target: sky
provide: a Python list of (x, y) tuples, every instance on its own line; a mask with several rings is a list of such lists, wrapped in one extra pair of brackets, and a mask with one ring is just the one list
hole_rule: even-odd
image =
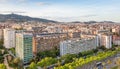
[(90, 20), (99, 21), (111, 21), (120, 22), (120, 0), (0, 0), (0, 12), (1, 14), (5, 14), (9, 12), (25, 12), (23, 13), (16, 13), (18, 14), (25, 15), (33, 17), (42, 18), (53, 20), (65, 22), (76, 21), (92, 21)]

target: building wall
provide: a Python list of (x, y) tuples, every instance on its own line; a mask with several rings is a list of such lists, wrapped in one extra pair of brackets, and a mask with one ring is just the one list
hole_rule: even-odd
[(104, 46), (109, 49), (110, 48), (112, 47), (112, 36), (110, 35), (100, 34), (98, 35), (99, 37), (100, 46)]
[(113, 44), (118, 45), (120, 45), (120, 40), (115, 40), (114, 39)]
[(20, 33), (16, 33), (16, 56), (20, 58), (23, 62), (24, 64), (29, 63), (32, 58), (33, 58), (32, 45), (32, 34), (29, 33), (29, 34)]
[(74, 40), (72, 40), (64, 41), (60, 43), (60, 54), (61, 56), (67, 54), (67, 53), (72, 54), (77, 54), (77, 53), (89, 50), (96, 49), (96, 48), (98, 44), (97, 43), (97, 39), (95, 38), (90, 38), (88, 39)]
[(5, 48), (10, 48), (15, 47), (15, 30), (11, 29), (4, 29), (4, 44)]
[(113, 35), (112, 40), (113, 40), (113, 44), (116, 45), (120, 45), (120, 36), (117, 36)]
[(112, 36), (106, 36), (106, 48), (109, 48), (107, 49), (112, 48)]
[(62, 41), (66, 39), (66, 34), (57, 35), (53, 34), (55, 35), (52, 34), (50, 35), (37, 35), (34, 37), (33, 38), (33, 51), (35, 54), (41, 51), (50, 50), (54, 49), (55, 48), (59, 48), (59, 44), (61, 40)]

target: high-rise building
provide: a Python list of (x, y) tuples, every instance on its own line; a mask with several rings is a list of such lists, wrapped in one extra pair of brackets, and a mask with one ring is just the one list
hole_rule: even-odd
[(107, 49), (112, 48), (112, 37), (113, 36), (109, 35), (105, 37), (106, 41), (106, 48), (109, 48)]
[(102, 34), (97, 35), (99, 36), (99, 43), (100, 41), (99, 45), (101, 46), (105, 46), (105, 48), (109, 48), (108, 49), (112, 47), (112, 35)]
[(4, 44), (5, 48), (10, 48), (15, 47), (15, 30), (14, 29), (10, 29), (6, 28), (5, 30), (4, 28)]
[(32, 58), (33, 58), (32, 45), (32, 35), (33, 37), (32, 33), (27, 33), (24, 32), (20, 33), (16, 33), (16, 56), (20, 58), (23, 62), (24, 64), (29, 63)]

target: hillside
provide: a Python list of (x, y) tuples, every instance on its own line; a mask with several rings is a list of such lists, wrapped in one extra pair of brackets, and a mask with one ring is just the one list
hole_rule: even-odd
[(39, 18), (35, 18), (27, 16), (20, 15), (16, 14), (5, 14), (7, 15), (0, 14), (0, 22), (4, 22), (8, 20), (11, 20), (19, 22), (34, 21), (45, 22), (51, 22), (55, 23), (57, 21), (50, 20)]

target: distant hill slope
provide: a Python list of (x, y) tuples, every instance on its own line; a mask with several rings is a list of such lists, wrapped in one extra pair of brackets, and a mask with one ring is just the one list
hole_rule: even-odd
[(57, 21), (50, 20), (39, 18), (35, 18), (27, 16), (20, 15), (16, 14), (5, 14), (7, 15), (0, 14), (0, 22), (4, 22), (8, 20), (11, 20), (19, 22), (32, 21), (47, 22), (51, 22), (55, 23)]

